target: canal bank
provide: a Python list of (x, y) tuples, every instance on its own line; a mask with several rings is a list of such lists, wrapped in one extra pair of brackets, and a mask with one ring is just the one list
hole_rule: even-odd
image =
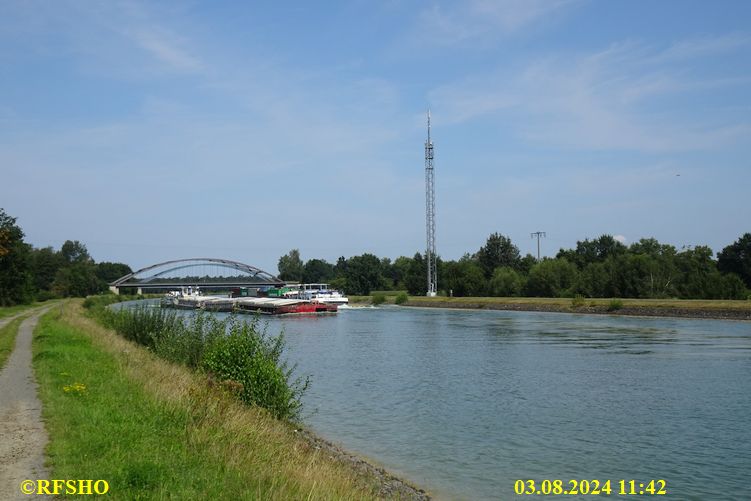
[[(508, 298), (486, 297), (432, 297), (410, 296), (401, 306), (419, 307), (461, 309), (568, 313), (611, 315), (655, 317), (666, 317), (704, 319), (751, 321), (751, 300), (742, 301), (734, 300), (688, 300), (584, 298), (577, 301), (571, 298)], [(352, 305), (372, 304), (373, 296), (351, 296)], [(396, 297), (386, 296), (385, 303), (393, 304)]]

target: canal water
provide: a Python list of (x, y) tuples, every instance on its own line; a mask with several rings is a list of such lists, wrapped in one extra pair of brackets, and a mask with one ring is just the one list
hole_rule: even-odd
[(377, 461), (447, 499), (514, 499), (514, 481), (534, 478), (538, 489), (543, 479), (580, 480), (611, 480), (613, 492), (608, 498), (635, 498), (617, 495), (620, 480), (647, 484), (651, 479), (665, 479), (668, 500), (751, 499), (751, 323), (522, 312), (466, 311), (388, 307), (342, 310), (337, 316), (272, 318), (269, 329), (285, 329), (291, 361), (298, 363), (298, 373), (311, 375), (312, 383), (305, 400), (308, 411), (315, 410), (305, 421), (325, 437)]
[[(539, 490), (543, 480), (563, 480), (564, 489), (572, 487), (568, 480), (611, 480), (612, 492), (608, 499), (632, 499), (645, 496), (618, 495), (621, 480), (635, 480), (635, 492), (652, 480), (664, 479), (668, 495), (657, 498), (686, 500), (751, 499), (751, 323), (529, 312), (469, 311), (386, 307), (342, 309), (336, 316), (269, 317), (269, 332), (286, 332), (288, 360), (297, 364), (297, 374), (311, 376), (311, 386), (305, 397), (306, 423), (321, 435), (417, 483), (441, 499), (524, 499), (513, 490), (516, 480), (534, 479)], [(594, 499), (590, 496), (565, 496), (569, 499)]]

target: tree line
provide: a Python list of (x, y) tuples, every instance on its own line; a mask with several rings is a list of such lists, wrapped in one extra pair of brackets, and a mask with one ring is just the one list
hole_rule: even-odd
[[(608, 235), (578, 241), (574, 249), (560, 249), (555, 257), (538, 260), (530, 254), (522, 256), (509, 237), (494, 232), (477, 251), (452, 261), (437, 260), (438, 282), (441, 295), (472, 296), (590, 297), (713, 299), (747, 299), (751, 288), (751, 233), (744, 234), (735, 242), (727, 246), (714, 259), (714, 252), (707, 245), (679, 249), (651, 238), (644, 238), (628, 246)], [(325, 282), (354, 295), (366, 295), (375, 290), (405, 290), (412, 295), (425, 295), (427, 266), (424, 254), (416, 253), (413, 257), (381, 258), (369, 253), (348, 258), (340, 257), (335, 264), (319, 259), (302, 260), (298, 249), (293, 249), (278, 260), (279, 277), (284, 280), (310, 283)]]
[(44, 300), (61, 297), (84, 296), (106, 291), (109, 283), (131, 272), (131, 267), (122, 263), (103, 262), (96, 263), (89, 254), (85, 245), (81, 242), (66, 240), (58, 251), (52, 247), (36, 248), (24, 241), (25, 234), (14, 218), (0, 208), (0, 306), (29, 303), (34, 300)]
[[(627, 246), (608, 235), (578, 241), (574, 249), (561, 249), (554, 258), (535, 259), (531, 254), (522, 256), (509, 237), (494, 232), (477, 251), (452, 261), (437, 260), (439, 290), (442, 295), (466, 296), (611, 297), (634, 298), (743, 299), (749, 298), (751, 286), (751, 233), (746, 233), (716, 255), (707, 245), (679, 249), (647, 237)], [(12, 305), (59, 297), (84, 296), (106, 291), (109, 283), (131, 272), (131, 268), (124, 263), (95, 262), (82, 242), (68, 240), (57, 250), (51, 247), (35, 248), (24, 241), (24, 232), (13, 218), (0, 207), (0, 305)], [(280, 279), (310, 283), (325, 282), (352, 295), (366, 295), (375, 290), (404, 290), (413, 295), (425, 295), (427, 267), (425, 256), (418, 252), (413, 257), (401, 256), (393, 260), (368, 253), (348, 258), (341, 256), (334, 264), (318, 258), (303, 261), (297, 248), (279, 258), (278, 267)]]

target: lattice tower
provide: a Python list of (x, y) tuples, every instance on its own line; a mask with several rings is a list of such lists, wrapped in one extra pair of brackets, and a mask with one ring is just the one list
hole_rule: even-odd
[(436, 242), (435, 233), (435, 196), (434, 173), (434, 148), (431, 136), (430, 109), (428, 110), (427, 117), (427, 129), (428, 133), (425, 145), (425, 167), (426, 189), (426, 225), (427, 247), (426, 251), (427, 267), (427, 296), (435, 296), (437, 292)]

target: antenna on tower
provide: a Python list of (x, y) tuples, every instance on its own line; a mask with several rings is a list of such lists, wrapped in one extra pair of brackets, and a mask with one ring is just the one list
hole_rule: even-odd
[(435, 233), (435, 198), (434, 175), (434, 163), (433, 144), (431, 138), (430, 108), (427, 112), (427, 140), (425, 143), (425, 165), (426, 187), (426, 226), (427, 246), (426, 250), (427, 268), (427, 291), (426, 295), (432, 297), (437, 295), (437, 275), (436, 256)]

